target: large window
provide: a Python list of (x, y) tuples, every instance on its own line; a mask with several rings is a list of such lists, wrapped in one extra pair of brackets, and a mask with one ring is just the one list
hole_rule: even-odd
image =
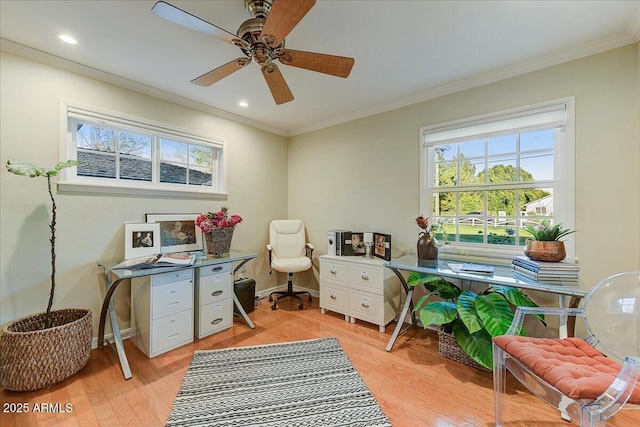
[(84, 107), (62, 102), (66, 130), (63, 140), (65, 159), (77, 159), (81, 164), (76, 168), (68, 169), (61, 179), (61, 185), (78, 186), (100, 191), (157, 192), (215, 195), (225, 193), (224, 166), (224, 142), (150, 121)]
[[(421, 142), (421, 213), (432, 218), (444, 222), (448, 240), (468, 254), (499, 258), (508, 258), (521, 253), (529, 234), (523, 229), (526, 225), (548, 220), (552, 223), (562, 223), (564, 228), (574, 228), (574, 183), (573, 98), (545, 104), (423, 128)], [(568, 255), (573, 257), (573, 244), (568, 244)]]

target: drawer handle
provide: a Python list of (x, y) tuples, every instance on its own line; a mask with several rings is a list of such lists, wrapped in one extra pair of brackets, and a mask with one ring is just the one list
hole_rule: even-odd
[(178, 305), (179, 305), (179, 301), (175, 301), (175, 302), (170, 303), (169, 302), (168, 307), (174, 307)]
[(215, 266), (217, 267), (213, 267), (212, 271), (215, 272), (223, 270), (223, 267), (221, 266)]
[(369, 280), (369, 276), (365, 273), (364, 272), (361, 276), (362, 279), (365, 280)]
[(368, 302), (365, 301), (361, 303), (362, 307), (367, 308), (371, 307), (370, 306), (368, 303)]
[(336, 300), (337, 298), (336, 294), (331, 294), (330, 297), (331, 299)]
[(175, 290), (171, 290), (170, 293), (170, 294), (174, 294), (177, 292)]
[(179, 335), (180, 334), (177, 333), (173, 334), (167, 337), (168, 340), (170, 340), (178, 337)]
[(330, 271), (330, 273), (336, 275), (334, 274), (338, 274), (337, 273), (336, 269), (332, 267)]
[(217, 324), (221, 322), (222, 322), (223, 319), (221, 318), (216, 318), (218, 319), (214, 319), (211, 323), (213, 325)]
[(223, 294), (224, 291), (222, 290), (217, 290), (213, 292), (212, 291), (211, 296), (218, 296), (222, 294)]

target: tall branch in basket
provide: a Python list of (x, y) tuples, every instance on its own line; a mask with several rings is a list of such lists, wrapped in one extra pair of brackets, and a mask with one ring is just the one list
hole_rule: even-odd
[(70, 167), (76, 166), (80, 163), (76, 160), (70, 160), (56, 164), (53, 168), (48, 170), (30, 163), (13, 159), (7, 161), (6, 169), (10, 172), (17, 175), (27, 176), (31, 178), (40, 177), (47, 177), (48, 192), (52, 203), (51, 208), (52, 215), (49, 226), (50, 230), (51, 258), (51, 266), (50, 289), (49, 299), (43, 329), (47, 329), (51, 327), (51, 311), (53, 304), (55, 291), (56, 259), (55, 247), (56, 215), (56, 205), (51, 183), (51, 178), (58, 175), (61, 170)]

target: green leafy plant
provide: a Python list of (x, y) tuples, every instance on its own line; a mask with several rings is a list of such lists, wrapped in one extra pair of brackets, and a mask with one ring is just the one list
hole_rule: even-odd
[(51, 265), (50, 294), (45, 316), (45, 322), (42, 328), (46, 329), (51, 327), (51, 311), (53, 303), (55, 290), (55, 276), (56, 272), (55, 263), (56, 258), (55, 247), (56, 206), (51, 183), (51, 178), (57, 176), (60, 171), (66, 168), (76, 166), (80, 163), (76, 160), (70, 160), (66, 162), (61, 162), (57, 164), (51, 169), (46, 169), (24, 161), (12, 159), (7, 161), (6, 167), (8, 171), (14, 174), (32, 178), (39, 177), (47, 177), (48, 192), (52, 203), (51, 214), (50, 231), (51, 257)]
[[(416, 272), (412, 272), (408, 277), (407, 284), (412, 287), (423, 286), (427, 292), (414, 306), (414, 312), (418, 312), (421, 322), (425, 328), (431, 325), (439, 325), (447, 332), (452, 332), (461, 348), (465, 353), (481, 365), (491, 370), (493, 361), (492, 352), (492, 337), (502, 335), (509, 329), (513, 319), (515, 306), (538, 307), (535, 303), (519, 289), (507, 286), (493, 285), (481, 293), (476, 293), (470, 290), (465, 290), (439, 276)], [(544, 316), (537, 314), (538, 319), (544, 324)], [(524, 328), (521, 333), (525, 334)]]
[(541, 241), (556, 241), (572, 233), (576, 232), (576, 230), (563, 230), (561, 222), (553, 226), (552, 226), (549, 220), (545, 219), (540, 223), (535, 225), (529, 224), (523, 229), (532, 235), (532, 240)]

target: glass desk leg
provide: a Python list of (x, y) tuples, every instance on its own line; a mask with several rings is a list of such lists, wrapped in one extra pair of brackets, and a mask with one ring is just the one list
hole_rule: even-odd
[[(121, 336), (114, 302), (112, 298), (114, 290), (120, 282), (114, 283), (112, 288), (109, 271), (105, 271), (105, 282), (107, 293), (107, 297), (109, 300), (108, 312), (112, 329), (114, 343), (123, 373), (125, 379), (131, 379), (132, 375), (124, 347), (123, 341)], [(100, 340), (103, 339), (103, 335), (99, 335), (99, 347), (100, 345)], [(104, 326), (101, 318), (101, 329), (103, 330)]]

